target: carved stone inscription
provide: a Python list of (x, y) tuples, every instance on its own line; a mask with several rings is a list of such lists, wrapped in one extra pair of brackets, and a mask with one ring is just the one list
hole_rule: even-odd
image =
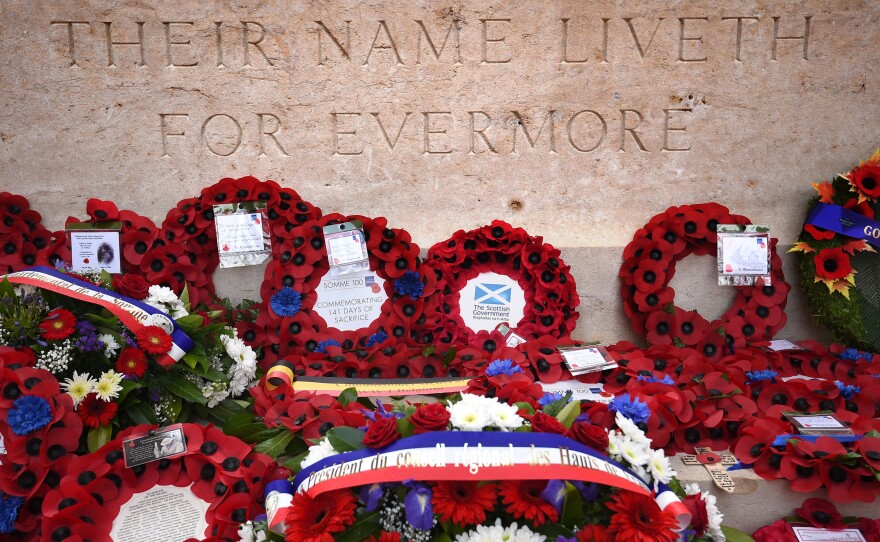
[[(503, 218), (564, 247), (621, 247), (647, 218), (676, 203), (714, 200), (773, 228), (780, 237), (790, 240), (802, 220), (800, 209), (815, 171), (833, 172), (866, 155), (877, 143), (877, 66), (878, 4), (834, 1), (720, 3), (705, 1), (614, 1), (414, 3), (181, 1), (159, 6), (141, 2), (91, 0), (87, 2), (2, 3), (0, 45), (1, 90), (0, 153), (5, 189), (40, 197), (40, 209), (51, 224), (78, 212), (70, 203), (98, 195), (160, 219), (176, 201), (225, 176), (253, 175), (280, 180), (326, 210), (387, 216), (426, 247), (456, 230)], [(31, 179), (52, 178), (52, 186)]]

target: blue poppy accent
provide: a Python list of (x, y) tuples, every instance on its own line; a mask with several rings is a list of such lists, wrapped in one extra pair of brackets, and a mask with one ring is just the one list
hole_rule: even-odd
[(748, 378), (750, 383), (767, 380), (770, 381), (775, 381), (775, 379), (778, 375), (777, 371), (767, 370), (763, 370), (759, 371), (749, 371), (745, 373)]
[(320, 353), (327, 353), (327, 348), (334, 346), (340, 346), (339, 342), (333, 339), (327, 339), (327, 340), (319, 342), (315, 349), (315, 352)]
[(618, 412), (635, 423), (645, 423), (649, 419), (651, 414), (648, 406), (638, 398), (632, 398), (628, 392), (615, 397), (609, 405), (609, 410)]
[(377, 332), (370, 335), (367, 339), (365, 343), (366, 348), (370, 348), (374, 346), (382, 343), (388, 338), (388, 334), (381, 330)]
[(14, 523), (17, 518), (19, 510), (25, 500), (23, 497), (13, 496), (0, 492), (0, 534), (5, 534), (12, 533), (14, 529)]
[(651, 376), (641, 375), (638, 376), (637, 380), (649, 383), (660, 383), (668, 385), (674, 385), (675, 383), (673, 379), (667, 374), (664, 374), (663, 378), (658, 378), (652, 375)]
[(394, 283), (394, 288), (396, 293), (401, 296), (408, 295), (414, 300), (420, 298), (424, 292), (424, 285), (421, 280), (421, 275), (417, 272), (409, 270), (405, 272), (402, 276), (396, 279)]
[(516, 373), (522, 372), (522, 369), (510, 359), (505, 358), (493, 361), (486, 367), (485, 374), (489, 377), (496, 376), (502, 374), (510, 376)]
[(270, 301), (271, 310), (277, 315), (283, 317), (291, 317), (297, 314), (301, 308), (302, 304), (301, 294), (290, 287), (285, 286), (280, 290), (272, 294)]
[(847, 385), (840, 381), (835, 381), (835, 384), (839, 390), (841, 395), (848, 400), (852, 398), (855, 395), (861, 392), (861, 387), (853, 385)]
[(9, 425), (15, 434), (23, 436), (28, 434), (33, 431), (46, 426), (52, 420), (52, 411), (47, 401), (41, 397), (35, 396), (25, 396), (17, 399), (13, 404), (13, 408), (9, 410), (7, 420)]

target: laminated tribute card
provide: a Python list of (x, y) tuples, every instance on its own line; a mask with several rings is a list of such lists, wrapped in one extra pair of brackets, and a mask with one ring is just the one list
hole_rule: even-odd
[(238, 203), (213, 205), (220, 267), (225, 268), (260, 264), (271, 256), (271, 244), (268, 226), (267, 213), (267, 207), (265, 202), (242, 202)]
[(76, 272), (105, 270), (110, 273), (115, 274), (121, 273), (120, 235), (122, 227), (122, 222), (81, 222), (68, 224), (66, 228), (70, 243), (71, 251), (71, 269)]
[(771, 267), (771, 257), (769, 233), (769, 227), (765, 225), (717, 225), (718, 237), (717, 245), (718, 265), (718, 285), (749, 286), (757, 284), (759, 278), (764, 280), (760, 283), (766, 286), (771, 285), (770, 271)]

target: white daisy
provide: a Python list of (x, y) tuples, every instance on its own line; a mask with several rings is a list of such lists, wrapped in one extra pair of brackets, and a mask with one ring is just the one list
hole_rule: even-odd
[(648, 453), (647, 468), (653, 479), (655, 484), (660, 483), (668, 484), (672, 478), (676, 474), (664, 452), (661, 448)]
[(303, 469), (314, 464), (323, 459), (340, 453), (330, 444), (329, 439), (324, 438), (317, 444), (310, 447), (308, 454), (305, 459), (301, 462), (301, 468)]
[(104, 401), (109, 402), (118, 397), (119, 392), (122, 390), (122, 386), (118, 383), (121, 381), (121, 375), (113, 371), (109, 371), (104, 373), (94, 386), (93, 390), (97, 395), (98, 398)]

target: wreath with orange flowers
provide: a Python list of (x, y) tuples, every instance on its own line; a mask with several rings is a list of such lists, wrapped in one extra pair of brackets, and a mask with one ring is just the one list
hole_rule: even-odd
[[(871, 244), (880, 245), (873, 233), (880, 215), (880, 149), (867, 160), (845, 173), (839, 174), (830, 182), (826, 180), (812, 184), (819, 194), (810, 201), (808, 215), (798, 241), (790, 251), (800, 253), (798, 264), (800, 283), (811, 307), (811, 313), (816, 321), (830, 330), (837, 341), (873, 352), (880, 352), (880, 258)], [(820, 211), (828, 213), (825, 221), (817, 217)]]
[(625, 312), (632, 324), (633, 330), (652, 344), (695, 348), (710, 359), (718, 360), (731, 348), (738, 348), (752, 342), (770, 339), (786, 322), (785, 307), (790, 286), (784, 279), (781, 260), (775, 250), (777, 239), (771, 239), (771, 284), (766, 284), (760, 279), (754, 286), (737, 286), (737, 295), (731, 307), (717, 320), (709, 322), (696, 311), (686, 311), (674, 305), (674, 290), (669, 286), (678, 261), (692, 254), (715, 255), (717, 248), (717, 224), (747, 225), (751, 222), (744, 216), (734, 215), (724, 206), (714, 203), (704, 203), (670, 208), (654, 217), (634, 235), (632, 242), (625, 247), (619, 276), (622, 282), (621, 289)]

